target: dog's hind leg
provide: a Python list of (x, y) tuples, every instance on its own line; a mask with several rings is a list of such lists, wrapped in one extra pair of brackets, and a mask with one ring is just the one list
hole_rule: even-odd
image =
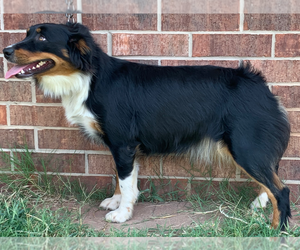
[(254, 201), (250, 204), (251, 209), (260, 208), (265, 208), (266, 206), (268, 201), (269, 201), (267, 193), (263, 187), (261, 187), (259, 192), (258, 197), (256, 197)]
[[(251, 209), (260, 208), (265, 208), (269, 199), (266, 190), (262, 187), (261, 187), (257, 198), (250, 204)], [(275, 173), (278, 175), (279, 164), (278, 163), (275, 167)]]
[(108, 198), (102, 201), (100, 205), (100, 207), (105, 209), (108, 210), (114, 210), (118, 208), (120, 204), (121, 200), (121, 193), (119, 185), (119, 180), (118, 173), (116, 173), (116, 186), (114, 194), (111, 198)]
[[(257, 198), (250, 204), (251, 209), (260, 208), (265, 208), (267, 204), (268, 200), (269, 202), (268, 196), (266, 190), (262, 187), (261, 187)], [(279, 164), (278, 163), (275, 167), (275, 173), (278, 175)]]
[(126, 221), (132, 217), (134, 204), (138, 197), (139, 192), (137, 186), (137, 182), (139, 166), (137, 162), (134, 159), (135, 149), (130, 147), (123, 147), (116, 150), (112, 152), (115, 160), (118, 173), (119, 181), (120, 200), (119, 207), (115, 210), (108, 213), (105, 218), (108, 221), (121, 223)]
[(249, 137), (247, 141), (245, 137), (242, 141), (233, 141), (231, 151), (238, 166), (242, 168), (247, 174), (261, 186), (266, 193), (272, 204), (273, 208), (273, 219), (271, 227), (276, 228), (280, 225), (280, 229), (284, 230), (287, 223), (288, 219), (291, 215), (289, 200), (289, 190), (280, 180), (276, 172), (276, 167), (272, 163), (272, 158), (269, 152), (272, 149), (266, 149), (266, 145), (259, 145), (256, 140), (255, 144)]

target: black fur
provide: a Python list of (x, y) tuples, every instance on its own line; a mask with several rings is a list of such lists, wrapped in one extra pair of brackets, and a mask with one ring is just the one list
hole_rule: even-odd
[[(33, 42), (28, 38), (14, 47), (21, 48), (31, 51), (45, 51), (56, 55), (71, 63), (80, 71), (93, 74), (86, 106), (95, 114), (104, 133), (99, 135), (111, 151), (116, 163), (119, 179), (125, 179), (132, 171), (134, 158), (137, 150), (147, 155), (155, 154), (184, 153), (204, 139), (209, 138), (215, 142), (222, 141), (228, 148), (235, 161), (251, 176), (257, 181), (271, 190), (278, 202), (278, 207), (281, 213), (281, 226), (287, 224), (287, 218), (291, 216), (289, 204), (289, 191), (287, 187), (280, 191), (273, 183), (273, 173), (277, 173), (279, 162), (288, 144), (290, 128), (286, 115), (281, 109), (276, 99), (270, 91), (261, 73), (252, 69), (249, 63), (236, 69), (211, 66), (193, 66), (165, 67), (144, 65), (109, 57), (94, 42), (87, 28), (79, 24), (58, 25), (50, 24), (43, 24), (42, 32), (50, 42), (50, 46)], [(82, 53), (76, 44), (80, 39), (84, 40), (89, 50)], [(67, 49), (70, 57), (66, 57), (60, 53), (61, 49)]]

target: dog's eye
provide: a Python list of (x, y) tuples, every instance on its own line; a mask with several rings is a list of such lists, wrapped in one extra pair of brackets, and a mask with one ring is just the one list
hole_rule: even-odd
[(41, 34), (38, 38), (39, 41), (46, 41), (46, 38), (42, 35)]

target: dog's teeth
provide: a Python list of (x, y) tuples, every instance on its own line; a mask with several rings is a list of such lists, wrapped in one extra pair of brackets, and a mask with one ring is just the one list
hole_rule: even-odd
[(26, 72), (23, 70), (22, 69), (20, 73), (24, 74)]
[(32, 69), (36, 69), (34, 66)]
[(39, 63), (37, 66), (36, 64), (36, 68), (39, 68), (40, 67)]

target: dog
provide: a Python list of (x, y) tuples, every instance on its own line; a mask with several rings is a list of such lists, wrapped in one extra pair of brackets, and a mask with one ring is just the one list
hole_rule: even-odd
[(252, 207), (264, 206), (270, 198), (274, 211), (271, 227), (284, 230), (291, 215), (289, 197), (289, 190), (278, 177), (278, 164), (288, 144), (290, 133), (290, 127), (286, 113), (275, 96), (270, 91), (262, 74), (247, 63), (235, 69), (213, 66), (154, 66), (135, 63), (111, 57), (106, 54), (96, 45), (88, 28), (78, 23), (56, 24), (45, 23), (30, 27), (24, 40), (5, 48), (3, 52), (6, 59), (16, 65), (6, 73), (6, 77), (33, 78), (46, 95), (60, 97), (69, 122), (78, 125), (87, 136), (98, 143), (102, 143), (109, 147), (116, 165), (117, 175), (117, 186), (113, 196), (103, 201), (99, 206), (113, 211), (106, 214), (107, 221), (123, 223), (132, 217), (134, 204), (138, 197), (137, 179), (139, 166), (138, 162), (140, 155), (149, 155), (186, 154), (195, 160), (210, 162), (213, 159), (225, 159), (240, 168), (262, 187), (260, 194), (252, 204)]

